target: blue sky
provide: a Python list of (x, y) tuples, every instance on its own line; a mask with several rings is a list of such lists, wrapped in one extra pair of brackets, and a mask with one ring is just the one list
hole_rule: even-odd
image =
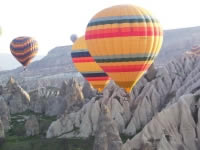
[(39, 43), (39, 55), (44, 55), (51, 49), (57, 46), (70, 45), (72, 44), (70, 40), (70, 35), (74, 33), (81, 37), (84, 34), (86, 26), (90, 19), (94, 15), (99, 11), (105, 8), (113, 5), (122, 4), (131, 4), (140, 6), (149, 10), (159, 19), (164, 29), (172, 29), (179, 28), (196, 26), (200, 26), (200, 11), (199, 7), (200, 1), (196, 0), (128, 0), (63, 0), (0, 0), (0, 25), (3, 29), (2, 36), (0, 36), (0, 53), (10, 53), (9, 46), (11, 40), (16, 37), (24, 35), (34, 37)]

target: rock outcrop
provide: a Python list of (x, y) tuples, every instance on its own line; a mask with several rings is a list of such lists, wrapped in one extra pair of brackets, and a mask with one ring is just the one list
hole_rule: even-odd
[(23, 112), (27, 110), (29, 106), (30, 101), (30, 97), (28, 93), (16, 83), (14, 79), (11, 77), (6, 86), (3, 90), (3, 94), (2, 95), (10, 110), (10, 113), (13, 114)]
[(10, 130), (10, 112), (8, 107), (3, 97), (1, 95), (0, 98), (0, 117), (4, 127), (4, 128), (6, 132), (9, 128)]
[[(0, 118), (0, 141), (1, 141), (3, 138), (5, 138), (4, 126), (3, 123)], [(1, 143), (1, 142), (0, 142)]]
[[(29, 92), (31, 99), (30, 106), (30, 110), (37, 113), (43, 113), (49, 115), (55, 115), (59, 114), (59, 111), (63, 111), (64, 112), (60, 107), (55, 107), (58, 106), (54, 104), (59, 103), (60, 105), (64, 105), (63, 104), (62, 102), (57, 100), (60, 93), (60, 89), (59, 88), (51, 87), (46, 87), (44, 88), (40, 88)], [(51, 108), (52, 108), (51, 112), (49, 112)], [(52, 101), (54, 102), (51, 102)], [(51, 106), (52, 105), (54, 106)]]
[(36, 116), (34, 115), (33, 115), (29, 117), (25, 123), (25, 128), (27, 137), (28, 136), (32, 136), (39, 135), (39, 124)]
[(67, 108), (65, 109), (69, 112), (73, 111), (77, 111), (81, 108), (84, 103), (84, 97), (82, 92), (81, 87), (76, 80), (72, 78), (72, 79), (67, 82), (63, 82), (62, 86), (61, 87), (60, 96), (64, 98), (65, 99), (67, 103)]
[(178, 150), (182, 147), (183, 150), (198, 150), (199, 146), (198, 142), (200, 141), (200, 128), (199, 119), (200, 119), (199, 115), (200, 99), (200, 95), (196, 95), (188, 94), (190, 95), (185, 95), (180, 98), (177, 102), (164, 109), (159, 113), (153, 117), (153, 118), (143, 129), (143, 130), (132, 139), (127, 141), (123, 146), (123, 150), (141, 149), (142, 145), (151, 145), (151, 147), (160, 150)]
[(69, 113), (64, 115), (56, 121), (52, 123), (47, 133), (47, 137), (52, 137), (56, 136), (65, 137), (87, 137), (94, 134), (96, 130), (98, 117), (100, 112), (99, 106), (101, 102), (102, 103), (108, 106), (111, 112), (111, 115), (114, 121), (116, 122), (119, 132), (130, 136), (134, 136), (140, 132), (148, 122), (162, 110), (170, 106), (178, 101), (180, 97), (186, 93), (192, 93), (197, 94), (200, 92), (200, 88), (197, 86), (200, 85), (200, 77), (199, 79), (200, 66), (199, 57), (191, 56), (185, 54), (180, 57), (168, 63), (165, 67), (153, 68), (154, 72), (155, 72), (152, 78), (149, 80), (146, 75), (140, 79), (140, 80), (134, 88), (130, 95), (129, 95), (122, 89), (117, 86), (112, 82), (104, 89), (103, 95), (99, 95), (94, 97), (77, 112), (73, 113)]
[(100, 111), (101, 111), (99, 116), (97, 128), (95, 135), (95, 139), (94, 146), (93, 150), (121, 150), (122, 148), (122, 143), (121, 139), (119, 135), (118, 129), (116, 125), (111, 116), (111, 113), (109, 109), (106, 105), (102, 104), (101, 107)]
[(85, 100), (82, 92), (81, 87), (76, 80), (72, 79), (68, 80), (70, 81), (64, 81), (62, 84), (61, 88), (51, 87), (40, 88), (36, 90), (29, 92), (31, 99), (30, 106), (30, 110), (31, 110), (38, 113), (43, 113), (48, 116), (54, 116), (61, 115), (66, 111), (71, 112), (79, 110), (85, 102)]
[(84, 98), (91, 99), (91, 98), (96, 96), (97, 91), (90, 85), (88, 81), (85, 81), (83, 85), (82, 91), (84, 96)]

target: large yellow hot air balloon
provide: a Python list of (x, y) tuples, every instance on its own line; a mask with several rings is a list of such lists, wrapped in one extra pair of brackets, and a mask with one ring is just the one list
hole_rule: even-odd
[(12, 42), (10, 44), (10, 49), (12, 54), (24, 67), (25, 69), (27, 65), (31, 63), (32, 60), (36, 55), (38, 51), (38, 45), (37, 41), (30, 37), (22, 36), (24, 37), (18, 37), (12, 40)]
[(90, 21), (87, 26), (85, 37), (89, 51), (97, 63), (119, 86), (125, 88), (126, 92), (130, 92), (132, 88), (137, 82), (153, 62), (154, 59), (158, 54), (162, 44), (163, 38), (163, 32), (157, 19), (156, 19), (146, 10), (140, 7), (132, 5), (118, 5), (103, 10), (96, 14)]
[(98, 66), (88, 51), (84, 35), (76, 40), (72, 47), (72, 52), (71, 54), (73, 62), (76, 68), (85, 78), (90, 84), (100, 92), (101, 92), (109, 80), (109, 78), (106, 73), (104, 73), (102, 69)]

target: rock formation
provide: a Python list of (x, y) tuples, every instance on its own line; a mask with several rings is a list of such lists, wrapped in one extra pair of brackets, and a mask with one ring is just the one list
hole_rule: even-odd
[(94, 97), (77, 112), (73, 113), (64, 114), (56, 121), (52, 123), (47, 133), (47, 137), (52, 137), (56, 136), (63, 137), (87, 137), (94, 134), (96, 131), (98, 117), (100, 113), (99, 105), (102, 103), (108, 106), (111, 112), (112, 119), (114, 120), (117, 125), (119, 132), (131, 136), (133, 136), (139, 133), (152, 119), (155, 116), (161, 111), (166, 108), (177, 102), (178, 102), (179, 98), (186, 93), (191, 93), (198, 94), (200, 91), (198, 87), (200, 84), (199, 71), (200, 73), (200, 65), (199, 58), (195, 56), (189, 56), (184, 54), (184, 55), (170, 62), (164, 67), (160, 67), (154, 68), (156, 72), (151, 80), (147, 79), (147, 75), (141, 78), (140, 80), (134, 88), (130, 95), (129, 95), (122, 89), (117, 86), (112, 82), (106, 87), (104, 91), (102, 96), (98, 96)]
[(65, 99), (67, 103), (67, 107), (66, 109), (68, 112), (73, 111), (77, 111), (81, 108), (84, 103), (84, 98), (83, 94), (81, 90), (81, 88), (77, 81), (73, 79), (72, 79), (67, 82), (63, 82), (62, 86), (61, 87), (60, 96), (64, 98)]
[(6, 130), (10, 129), (10, 122), (9, 124), (10, 120), (10, 112), (8, 107), (3, 97), (1, 95), (0, 97), (0, 117), (3, 124), (5, 130), (8, 131)]
[(29, 117), (25, 123), (25, 128), (27, 137), (28, 136), (34, 136), (39, 134), (39, 124), (37, 119), (36, 116), (33, 115)]
[(0, 118), (0, 139), (1, 141), (4, 137), (5, 139), (4, 127), (3, 123)]
[(109, 109), (106, 105), (102, 104), (101, 107), (98, 122), (97, 129), (95, 135), (95, 139), (94, 146), (93, 150), (121, 150), (122, 146), (122, 142), (120, 137), (119, 134), (118, 129), (116, 125), (111, 116), (111, 113)]
[(30, 101), (30, 97), (28, 93), (18, 85), (12, 77), (11, 77), (6, 86), (3, 90), (3, 94), (2, 95), (6, 102), (9, 107), (11, 115), (12, 114), (26, 111), (28, 109)]
[(91, 98), (96, 96), (96, 92), (97, 92), (89, 83), (89, 82), (85, 80), (85, 82), (84, 82), (82, 90), (84, 97), (85, 98), (91, 99)]
[[(40, 88), (29, 92), (31, 99), (30, 106), (30, 110), (37, 113), (44, 113), (48, 115), (57, 115), (58, 113), (58, 111), (63, 111), (63, 110), (55, 106), (54, 106), (55, 102), (57, 102), (57, 97), (59, 96), (60, 90), (59, 88), (51, 87), (46, 87), (44, 88)], [(56, 107), (51, 110), (53, 111), (49, 112), (52, 107)], [(60, 100), (60, 105), (64, 105), (63, 104)], [(52, 102), (50, 101), (55, 100)], [(52, 104), (53, 104), (53, 106), (51, 106)], [(54, 104), (52, 103), (54, 102)], [(56, 109), (56, 113), (55, 111)]]
[(127, 141), (123, 146), (123, 150), (141, 149), (142, 145), (151, 145), (153, 149), (155, 147), (159, 150), (179, 150), (181, 146), (183, 150), (197, 150), (199, 149), (198, 144), (199, 139), (200, 141), (200, 132), (199, 119), (200, 119), (199, 115), (200, 99), (200, 95), (196, 95), (188, 94), (190, 95), (185, 95), (180, 98), (177, 102), (164, 109), (159, 113), (153, 117), (153, 118), (143, 129), (143, 130), (132, 139)]
[(66, 111), (71, 112), (79, 110), (85, 102), (83, 94), (80, 86), (75, 79), (71, 79), (68, 81), (64, 81), (62, 84), (61, 88), (51, 87), (40, 88), (29, 92), (31, 99), (30, 106), (30, 110), (31, 110), (38, 113), (43, 113), (46, 115), (51, 116), (55, 116), (63, 114)]

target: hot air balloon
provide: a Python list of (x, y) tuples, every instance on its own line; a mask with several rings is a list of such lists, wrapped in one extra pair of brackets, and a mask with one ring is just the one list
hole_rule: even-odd
[(13, 40), (12, 41), (10, 44), (10, 49), (12, 54), (24, 67), (25, 69), (27, 65), (31, 63), (32, 60), (36, 55), (38, 51), (38, 45), (37, 41), (30, 37), (22, 36), (24, 37), (18, 37)]
[(106, 73), (104, 73), (102, 69), (98, 66), (88, 51), (86, 43), (84, 36), (78, 38), (72, 47), (72, 51), (71, 54), (73, 62), (76, 68), (89, 83), (100, 92), (102, 91), (105, 86), (109, 81), (109, 78)]
[(77, 39), (77, 35), (76, 34), (72, 34), (70, 37), (71, 41), (74, 43)]
[(129, 93), (137, 82), (142, 76), (153, 62), (155, 58), (158, 54), (160, 50), (162, 44), (163, 38), (163, 32), (157, 19), (150, 14), (147, 10), (137, 6), (131, 5), (118, 5), (103, 10), (97, 13), (89, 22), (86, 30), (85, 37), (88, 48), (91, 55), (99, 65), (119, 86), (123, 88)]
[(186, 54), (198, 56), (200, 56), (200, 45), (194, 45), (190, 51), (186, 51)]

